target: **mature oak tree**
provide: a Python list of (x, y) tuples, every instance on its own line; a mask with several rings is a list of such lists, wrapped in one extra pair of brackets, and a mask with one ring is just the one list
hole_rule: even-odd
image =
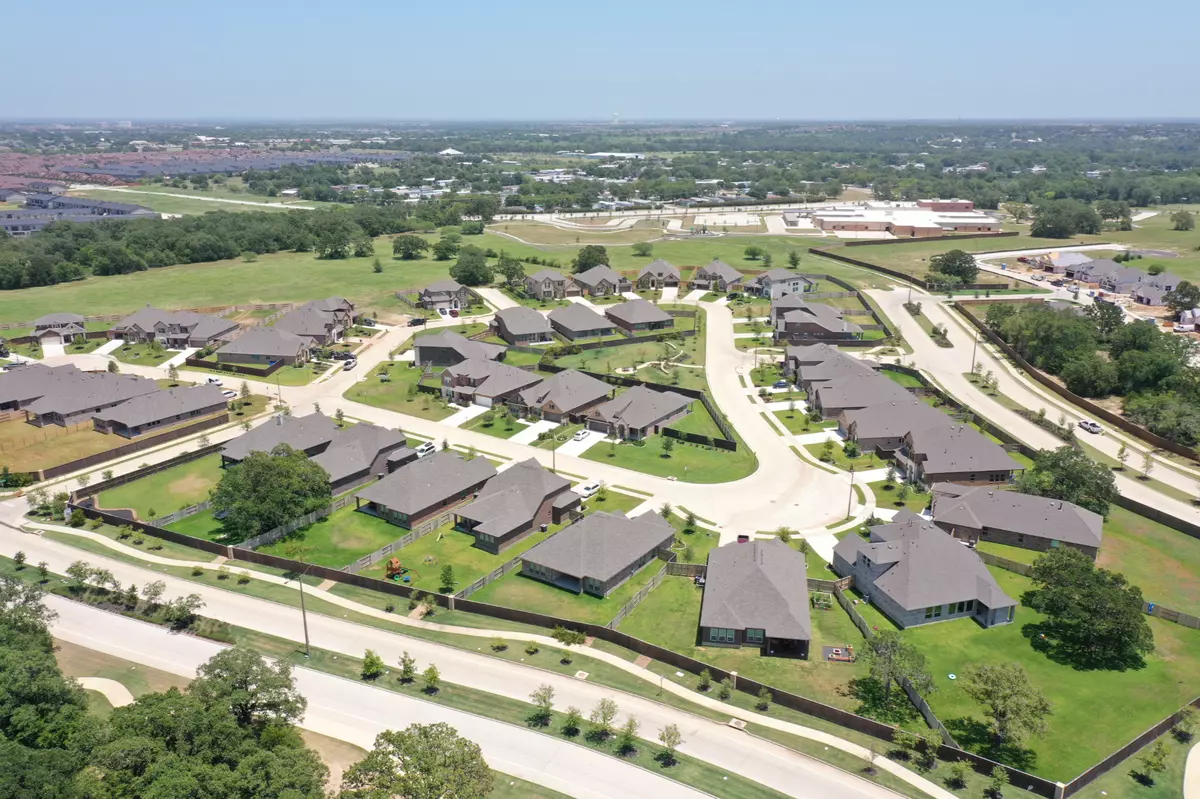
[(609, 265), (609, 256), (605, 247), (598, 245), (584, 245), (577, 253), (573, 261), (573, 271), (578, 274), (600, 265)]
[(1046, 719), (1052, 712), (1050, 704), (1040, 690), (1032, 684), (1024, 668), (1014, 663), (968, 665), (961, 675), (964, 692), (987, 710), (992, 729), (994, 749), (1008, 743), (1018, 743), (1027, 737), (1044, 735), (1048, 727)]
[(960, 283), (967, 284), (975, 282), (979, 271), (974, 256), (960, 249), (955, 249), (929, 258), (931, 271), (956, 279)]
[(1069, 446), (1064, 446), (1054, 450), (1043, 450), (1036, 456), (1033, 468), (1024, 472), (1017, 480), (1017, 490), (1029, 494), (1067, 501), (1106, 516), (1110, 505), (1118, 497), (1114, 477), (1110, 468), (1094, 461), (1081, 451)]
[(345, 772), (340, 799), (391, 799), (398, 796), (407, 799), (474, 799), (487, 796), (493, 788), (494, 776), (484, 759), (478, 745), (460, 736), (454, 728), (444, 723), (414, 724), (401, 731), (385, 731), (376, 737), (373, 750), (362, 760), (352, 766)]
[(425, 252), (429, 250), (431, 246), (425, 238), (411, 234), (403, 234), (394, 238), (392, 244), (394, 256), (404, 260), (413, 260), (421, 258)]
[(227, 541), (240, 541), (270, 530), (328, 505), (331, 498), (329, 475), (302, 452), (282, 443), (269, 452), (253, 452), (238, 464), (226, 470), (211, 495), (213, 511), (222, 515), (222, 532)]

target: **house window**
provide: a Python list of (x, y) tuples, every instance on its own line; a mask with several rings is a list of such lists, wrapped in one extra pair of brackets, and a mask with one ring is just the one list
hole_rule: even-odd
[(765, 632), (763, 629), (747, 628), (745, 632), (745, 641), (751, 643), (763, 643), (765, 636)]
[(1023, 544), (1025, 541), (1025, 536), (1022, 534), (1018, 534), (1017, 539), (1018, 544)]
[(724, 643), (734, 643), (736, 639), (734, 630), (726, 628), (710, 628), (709, 638), (711, 642)]
[(939, 606), (931, 607), (925, 609), (925, 618), (927, 619), (940, 618), (942, 614), (942, 607), (940, 604)]

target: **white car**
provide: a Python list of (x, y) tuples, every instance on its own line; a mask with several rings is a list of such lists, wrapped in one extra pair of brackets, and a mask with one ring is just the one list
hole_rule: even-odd
[(1101, 426), (1096, 422), (1089, 420), (1080, 420), (1078, 424), (1080, 428), (1090, 433), (1096, 434), (1100, 434), (1102, 430)]
[(436, 446), (431, 442), (425, 442), (418, 446), (415, 450), (419, 458), (423, 458), (436, 452)]
[(226, 389), (222, 391), (224, 398), (231, 400), (236, 398), (238, 396), (237, 392), (231, 389)]
[(583, 498), (589, 498), (596, 494), (599, 490), (602, 482), (598, 480), (591, 480), (582, 484), (574, 490)]
[(573, 435), (573, 441), (583, 441), (590, 435), (590, 430), (582, 429), (578, 431)]

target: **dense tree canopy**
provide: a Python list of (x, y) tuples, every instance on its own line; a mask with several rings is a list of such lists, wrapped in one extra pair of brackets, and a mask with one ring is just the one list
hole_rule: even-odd
[(1107, 516), (1110, 505), (1118, 495), (1112, 470), (1107, 466), (1092, 460), (1080, 450), (1070, 446), (1064, 446), (1054, 450), (1042, 450), (1035, 459), (1033, 468), (1025, 471), (1017, 480), (1017, 490), (1024, 493), (1072, 502), (1096, 513)]
[(584, 245), (577, 253), (573, 261), (573, 271), (577, 273), (583, 272), (596, 266), (609, 264), (609, 256), (605, 247), (598, 245)]
[(491, 793), (495, 778), (482, 756), (478, 745), (459, 736), (454, 728), (444, 723), (414, 724), (401, 731), (385, 731), (377, 736), (373, 749), (365, 758), (352, 766), (345, 772), (340, 799), (391, 799), (398, 796), (407, 799), (476, 799)]
[(1095, 209), (1085, 203), (1072, 199), (1058, 199), (1040, 203), (1035, 207), (1033, 224), (1030, 231), (1032, 236), (1050, 238), (1066, 238), (1080, 234), (1095, 234), (1100, 232), (1102, 221)]
[(975, 282), (979, 271), (974, 256), (960, 249), (955, 249), (941, 254), (932, 256), (929, 261), (931, 271), (951, 279), (958, 284), (969, 284)]
[(458, 254), (458, 258), (455, 264), (449, 271), (450, 277), (466, 286), (477, 286), (486, 285), (492, 282), (492, 269), (488, 264), (483, 250), (472, 245), (460, 247)]
[(253, 452), (238, 464), (226, 470), (211, 495), (213, 511), (221, 514), (223, 537), (230, 542), (238, 542), (267, 531), (327, 506), (332, 498), (328, 474), (301, 451), (294, 450), (286, 444), (280, 444), (270, 452)]

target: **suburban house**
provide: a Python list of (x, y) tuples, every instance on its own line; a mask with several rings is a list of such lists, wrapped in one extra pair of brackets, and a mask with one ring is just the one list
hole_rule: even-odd
[(422, 308), (434, 310), (455, 310), (468, 307), (472, 304), (472, 293), (468, 288), (453, 280), (448, 279), (435, 282), (421, 290), (418, 295), (418, 302)]
[(637, 299), (610, 306), (605, 309), (605, 314), (614, 324), (630, 334), (666, 329), (674, 326), (674, 317), (654, 304), (644, 299)]
[(615, 334), (615, 325), (607, 317), (580, 303), (572, 303), (567, 306), (553, 309), (547, 317), (553, 329), (561, 335), (572, 341), (589, 338), (597, 338)]
[(94, 429), (100, 433), (114, 434), (131, 439), (162, 428), (204, 417), (227, 412), (228, 402), (218, 386), (206, 384), (188, 387), (178, 387), (141, 395), (96, 413), (93, 417)]
[(1165, 296), (1168, 290), (1146, 284), (1140, 284), (1130, 293), (1136, 303), (1151, 306), (1165, 306)]
[(498, 472), (487, 458), (478, 457), (468, 460), (448, 452), (437, 452), (405, 465), (359, 492), (355, 498), (357, 508), (374, 514), (405, 529), (410, 529), (435, 518), (471, 498)]
[(726, 544), (709, 552), (700, 619), (699, 643), (703, 646), (741, 647), (752, 646), (760, 648), (765, 655), (783, 655), (807, 659), (812, 635), (805, 556), (778, 538)]
[(1122, 265), (1118, 269), (1109, 271), (1098, 280), (1100, 288), (1108, 292), (1125, 294), (1131, 292), (1148, 279), (1148, 274), (1139, 269)]
[(501, 309), (495, 313), (492, 327), (498, 335), (510, 344), (525, 344), (546, 343), (553, 340), (551, 326), (546, 316), (531, 308), (519, 306)]
[(1115, 274), (1124, 268), (1121, 264), (1115, 262), (1110, 259), (1094, 259), (1083, 263), (1067, 265), (1066, 272), (1067, 277), (1084, 283), (1099, 284), (1110, 275)]
[(533, 458), (514, 464), (489, 480), (480, 491), (476, 499), (456, 509), (456, 528), (475, 537), (475, 547), (496, 555), (522, 539), (542, 526), (558, 523), (581, 505), (581, 497), (570, 490), (570, 481), (544, 468)]
[(1070, 267), (1080, 267), (1091, 262), (1091, 258), (1083, 253), (1055, 251), (1039, 258), (1037, 262), (1044, 271), (1055, 274), (1066, 275)]
[(905, 439), (904, 445), (896, 451), (896, 461), (909, 479), (928, 485), (944, 482), (962, 483), (971, 485), (1008, 483), (1012, 480), (1014, 472), (1024, 468), (1000, 446), (962, 422), (910, 431)]
[(847, 441), (855, 441), (864, 452), (872, 451), (890, 453), (902, 447), (909, 432), (929, 427), (946, 426), (954, 423), (950, 417), (913, 395), (906, 398), (899, 398), (873, 404), (863, 408), (847, 409), (837, 413), (839, 431)]
[(964, 486), (948, 483), (933, 486), (932, 521), (954, 538), (971, 543), (990, 542), (1043, 552), (1063, 546), (1080, 550), (1095, 559), (1101, 546), (1103, 517), (1073, 503), (982, 486)]
[(311, 339), (314, 344), (323, 346), (334, 343), (342, 339), (346, 330), (354, 324), (354, 305), (343, 298), (333, 297), (322, 300), (311, 301), (289, 312), (278, 319), (273, 326), (278, 329)]
[(31, 336), (39, 340), (40, 345), (68, 344), (78, 339), (83, 341), (86, 337), (85, 322), (83, 315), (70, 313), (53, 313), (42, 316), (35, 320)]
[(1006, 595), (977, 554), (934, 524), (907, 510), (901, 510), (891, 523), (871, 527), (869, 540), (848, 534), (835, 546), (832, 567), (840, 576), (853, 576), (855, 588), (870, 602), (901, 628), (960, 618), (971, 618), (985, 628), (1012, 622), (1017, 602)]
[(631, 519), (619, 512), (596, 512), (568, 526), (553, 536), (531, 548), (521, 556), (522, 575), (545, 582), (576, 593), (585, 593), (604, 598), (654, 558), (660, 549), (668, 549), (675, 538), (675, 528), (657, 513), (647, 513)]
[(658, 259), (640, 269), (636, 282), (638, 289), (661, 289), (667, 287), (678, 287), (680, 282), (680, 272), (675, 266), (664, 260)]
[(791, 294), (797, 294), (812, 290), (815, 284), (813, 280), (802, 275), (780, 268), (774, 268), (745, 280), (743, 285), (747, 293), (766, 298), (775, 299)]
[(627, 292), (631, 290), (631, 282), (606, 265), (599, 265), (573, 276), (574, 281), (580, 288), (581, 292), (590, 296), (602, 296)]
[(491, 407), (502, 404), (522, 391), (540, 383), (542, 378), (532, 372), (487, 359), (473, 358), (448, 367), (442, 373), (442, 395), (447, 401)]
[(819, 412), (824, 419), (832, 419), (845, 411), (865, 408), (886, 401), (907, 401), (914, 397), (911, 393), (893, 381), (875, 372), (867, 373), (856, 372), (850, 367), (841, 367), (844, 371), (843, 376), (814, 384), (806, 374), (801, 378), (809, 393), (810, 407)]
[(616, 397), (592, 409), (587, 415), (588, 429), (604, 432), (620, 439), (641, 439), (657, 433), (671, 422), (687, 414), (693, 399), (672, 391), (656, 391), (642, 385), (630, 388)]
[(105, 372), (84, 372), (71, 365), (51, 367), (40, 364), (27, 364), (16, 369), (0, 373), (0, 410), (25, 410), (27, 422), (39, 427), (51, 424), (65, 426), (89, 421), (93, 415), (134, 398), (159, 391), (157, 383), (153, 380), (132, 375), (123, 375)]
[(485, 342), (474, 341), (449, 330), (427, 335), (422, 335), (414, 339), (414, 363), (420, 366), (448, 366), (457, 364), (469, 359), (490, 360), (503, 360), (506, 350), (506, 346)]
[(708, 264), (694, 270), (690, 283), (690, 288), (718, 292), (740, 291), (742, 287), (744, 276), (731, 266), (720, 260), (715, 259)]
[(851, 357), (834, 349), (835, 355), (818, 360), (821, 354), (798, 354), (797, 351), (808, 348), (788, 346), (785, 352), (785, 363), (795, 378), (795, 382), (811, 394), (819, 387), (852, 375), (876, 375), (874, 363)]
[(836, 346), (823, 343), (812, 343), (799, 345), (790, 345), (785, 348), (785, 354), (783, 363), (786, 371), (790, 374), (798, 375), (804, 370), (810, 370), (815, 367), (822, 364), (846, 362), (870, 368), (868, 363), (850, 356), (840, 350)]
[(524, 290), (527, 295), (540, 300), (551, 299), (562, 299), (566, 297), (580, 295), (580, 289), (573, 279), (551, 269), (543, 269), (530, 275), (525, 276), (523, 282)]
[(141, 343), (148, 343), (156, 340), (168, 349), (202, 348), (227, 339), (240, 328), (234, 321), (220, 317), (187, 311), (161, 310), (148, 305), (117, 323), (109, 332), (109, 338)]
[(782, 310), (777, 314), (773, 303), (772, 315), (775, 319), (775, 338), (792, 341), (817, 339), (832, 340), (850, 340), (862, 338), (863, 328), (857, 324), (844, 318), (842, 309), (823, 304), (802, 302), (787, 310)]
[(219, 349), (216, 353), (218, 363), (253, 365), (263, 367), (279, 362), (285, 365), (303, 364), (309, 360), (314, 346), (311, 339), (272, 327), (257, 327), (251, 329)]
[(527, 416), (559, 422), (581, 418), (591, 409), (608, 398), (613, 389), (609, 384), (581, 372), (569, 369), (549, 377), (534, 385), (519, 392), (515, 398), (509, 400), (509, 405), (521, 407)]
[(415, 453), (407, 449), (407, 437), (401, 432), (366, 423), (339, 428), (335, 421), (319, 412), (302, 417), (277, 415), (272, 420), (228, 442), (221, 450), (223, 466), (237, 465), (253, 451), (269, 452), (283, 443), (305, 454), (328, 473), (333, 494), (343, 493), (391, 470), (394, 456), (407, 450), (415, 459)]
[(43, 209), (96, 216), (139, 218), (160, 218), (162, 214), (141, 206), (123, 203), (96, 200), (80, 197), (69, 197), (52, 193), (31, 193), (26, 196), (26, 207), (32, 209)]

